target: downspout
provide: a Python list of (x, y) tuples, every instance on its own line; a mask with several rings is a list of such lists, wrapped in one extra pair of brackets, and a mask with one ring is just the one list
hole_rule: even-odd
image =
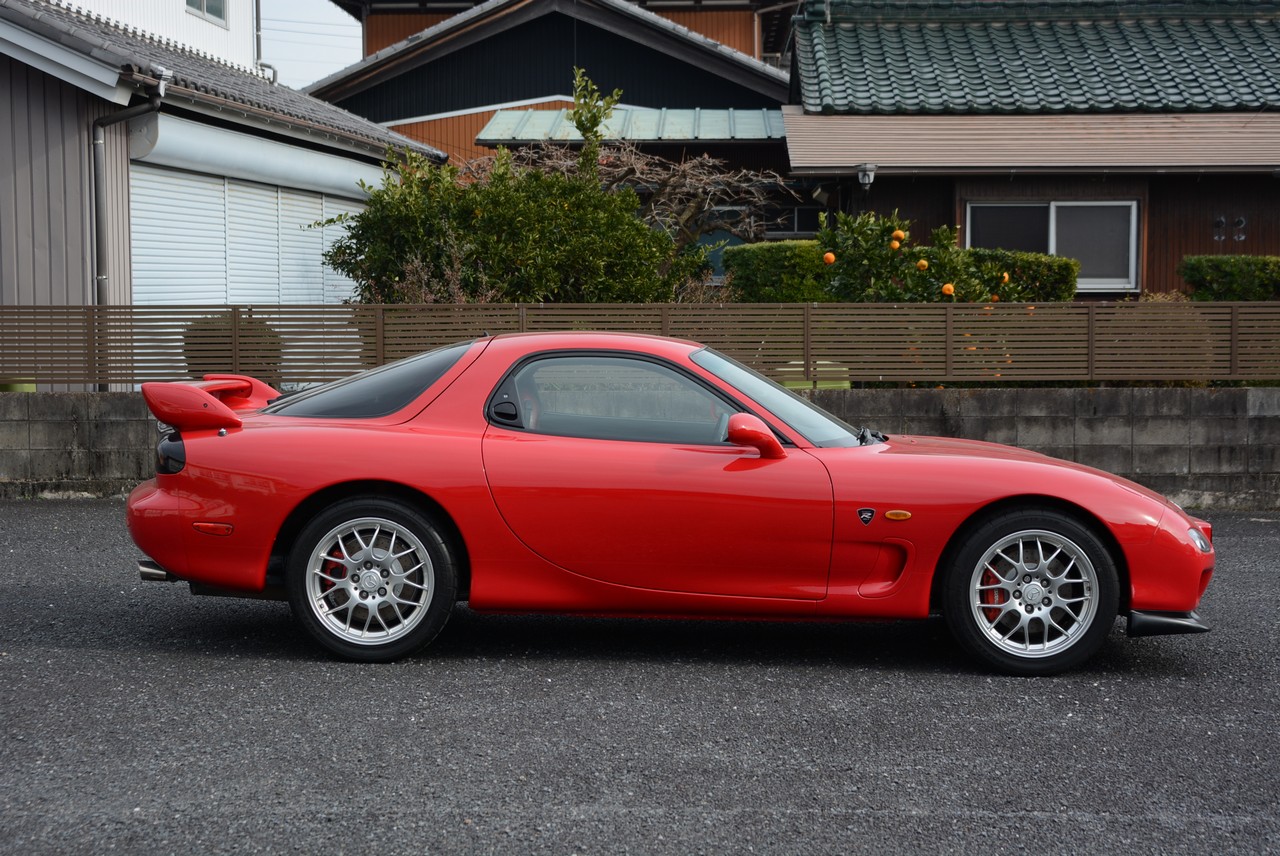
[(256, 68), (269, 70), (271, 74), (271, 82), (274, 86), (278, 80), (278, 70), (272, 65), (263, 61), (262, 40), (262, 19), (261, 0), (255, 0), (254, 5), (255, 44), (254, 63)]
[(94, 288), (91, 305), (106, 305), (108, 301), (108, 264), (109, 260), (106, 215), (106, 188), (105, 127), (149, 113), (159, 111), (167, 82), (172, 76), (172, 72), (156, 67), (160, 80), (146, 103), (139, 104), (94, 120), (92, 135), (93, 202), (94, 222), (95, 252)]

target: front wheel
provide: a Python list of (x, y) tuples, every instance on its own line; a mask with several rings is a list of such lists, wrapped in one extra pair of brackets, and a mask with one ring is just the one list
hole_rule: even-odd
[(1066, 514), (1047, 509), (1010, 512), (993, 518), (969, 534), (956, 553), (943, 586), (944, 617), (957, 641), (974, 656), (1003, 672), (1023, 676), (1054, 674), (1078, 666), (1097, 651), (1111, 630), (1118, 610), (1118, 577), (1115, 561), (1106, 547), (1091, 530)]
[(422, 648), (441, 631), (454, 605), (458, 564), (448, 536), (436, 522), (413, 508), (381, 497), (351, 498), (331, 506), (312, 520), (301, 532), (291, 552), (286, 571), (286, 583), (292, 611), (309, 634), (325, 649), (345, 659), (368, 662), (388, 662)]

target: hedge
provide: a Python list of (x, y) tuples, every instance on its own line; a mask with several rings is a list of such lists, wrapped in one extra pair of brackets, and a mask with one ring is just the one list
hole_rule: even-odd
[(1185, 256), (1176, 271), (1192, 288), (1191, 299), (1202, 301), (1260, 301), (1280, 298), (1280, 256), (1240, 256), (1217, 255), (1213, 256)]
[(830, 276), (822, 257), (823, 253), (816, 240), (789, 240), (738, 245), (725, 248), (723, 257), (726, 273), (731, 276), (732, 285), (740, 301), (751, 303), (829, 302), (836, 299), (827, 288)]

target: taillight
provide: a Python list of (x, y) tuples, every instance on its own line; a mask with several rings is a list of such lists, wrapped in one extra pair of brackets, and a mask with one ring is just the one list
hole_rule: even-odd
[(184, 444), (179, 433), (174, 431), (163, 436), (156, 449), (156, 471), (160, 474), (177, 474), (184, 468), (186, 461)]

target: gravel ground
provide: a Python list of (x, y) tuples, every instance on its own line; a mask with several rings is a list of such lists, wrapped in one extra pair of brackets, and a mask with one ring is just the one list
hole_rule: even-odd
[(1202, 512), (1215, 523), (1220, 566), (1201, 613), (1216, 629), (1208, 635), (1128, 640), (1118, 626), (1100, 656), (1076, 673), (1043, 680), (986, 675), (957, 652), (939, 621), (858, 625), (658, 621), (479, 616), (460, 607), (435, 645), (421, 655), (390, 666), (351, 665), (327, 659), (308, 644), (283, 603), (191, 597), (184, 586), (138, 582), (120, 500), (0, 502), (3, 597), (0, 602), (0, 853), (673, 853), (1280, 853), (1280, 658), (1275, 608), (1280, 516)]

